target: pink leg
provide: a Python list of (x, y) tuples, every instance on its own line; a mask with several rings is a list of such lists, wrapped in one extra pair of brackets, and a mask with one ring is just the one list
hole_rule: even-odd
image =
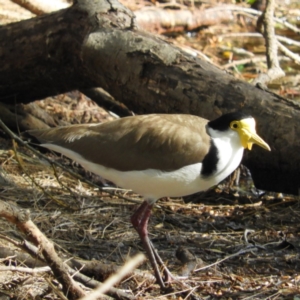
[(162, 260), (157, 253), (154, 247), (149, 239), (147, 227), (148, 227), (148, 222), (151, 214), (151, 210), (153, 205), (148, 203), (147, 201), (144, 201), (132, 216), (131, 218), (131, 222), (134, 227), (138, 233), (143, 243), (143, 245), (147, 254), (151, 264), (154, 270), (155, 276), (160, 286), (164, 289), (165, 285), (160, 273), (158, 264), (164, 268), (164, 272), (167, 283), (172, 278), (174, 278), (167, 268), (164, 265)]

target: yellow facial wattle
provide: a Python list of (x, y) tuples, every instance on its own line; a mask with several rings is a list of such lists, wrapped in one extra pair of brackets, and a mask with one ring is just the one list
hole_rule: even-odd
[(230, 124), (230, 128), (238, 133), (240, 137), (242, 146), (247, 149), (251, 150), (254, 143), (265, 149), (269, 151), (271, 150), (268, 144), (261, 138), (257, 135), (255, 128), (255, 120), (252, 118), (249, 118), (245, 119), (236, 121), (232, 121)]

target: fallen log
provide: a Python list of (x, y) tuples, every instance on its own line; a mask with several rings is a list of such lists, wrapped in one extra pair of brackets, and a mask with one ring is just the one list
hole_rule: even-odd
[(107, 91), (118, 101), (123, 103), (131, 110), (137, 113), (163, 112), (168, 113), (189, 113), (212, 119), (225, 112), (241, 109), (252, 114), (258, 122), (258, 131), (271, 147), (273, 152), (269, 153), (256, 149), (245, 156), (244, 162), (250, 169), (257, 187), (268, 190), (292, 193), (298, 193), (300, 173), (300, 135), (300, 104), (264, 90), (237, 79), (206, 62), (185, 53), (156, 36), (138, 30), (133, 13), (116, 1), (96, 1), (78, 0), (70, 8), (46, 15), (1, 27), (0, 32), (0, 55), (2, 63), (0, 67), (0, 92), (1, 102), (11, 104), (28, 103), (34, 100), (76, 89), (85, 89), (95, 87), (100, 87)]

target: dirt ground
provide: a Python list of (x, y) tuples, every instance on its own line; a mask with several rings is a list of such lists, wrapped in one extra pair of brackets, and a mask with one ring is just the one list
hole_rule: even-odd
[[(154, 280), (152, 269), (147, 260), (116, 286), (124, 294), (107, 293), (113, 299), (300, 299), (300, 265), (299, 261), (300, 231), (299, 219), (300, 213), (299, 197), (256, 190), (246, 169), (240, 169), (241, 178), (237, 186), (234, 176), (207, 192), (180, 199), (162, 199), (155, 205), (149, 226), (150, 237), (165, 263), (174, 274), (187, 277), (173, 282), (168, 292), (162, 293)], [(0, 129), (0, 199), (29, 212), (32, 220), (53, 243), (60, 258), (90, 279), (89, 283), (80, 279), (82, 289), (89, 292), (98, 281), (103, 281), (128, 259), (143, 250), (140, 240), (130, 222), (130, 217), (143, 199), (131, 191), (120, 189), (98, 177), (83, 170), (80, 166), (61, 156), (38, 148), (51, 161), (63, 164), (66, 168), (60, 168), (34, 153), (25, 145), (14, 145), (5, 132)], [(0, 299), (66, 299), (61, 290), (61, 286), (49, 268), (36, 258), (32, 258), (22, 249), (25, 237), (13, 224), (1, 218), (0, 249)], [(105, 111), (88, 103), (76, 94), (71, 97), (57, 97), (39, 102), (39, 106), (50, 113), (61, 122), (71, 123), (105, 121), (114, 118)], [(1, 9), (8, 8), (9, 1), (0, 0)], [(81, 179), (72, 175), (68, 170), (80, 175)]]
[[(300, 229), (299, 224), (300, 209), (298, 197), (256, 191), (246, 169), (242, 169), (238, 188), (233, 177), (209, 191), (181, 199), (163, 199), (158, 202), (153, 212), (149, 226), (151, 239), (170, 270), (176, 275), (188, 275), (188, 278), (173, 283), (169, 293), (161, 294), (159, 287), (154, 281), (151, 267), (146, 260), (135, 273), (126, 278), (116, 287), (136, 299), (296, 299), (300, 298), (299, 277), (300, 266), (299, 261)], [(85, 171), (79, 166), (64, 157), (41, 150), (50, 160), (64, 164), (67, 169), (57, 167), (33, 153), (25, 146), (14, 147), (2, 131), (0, 157), (1, 200), (15, 204), (20, 208), (29, 210), (32, 220), (38, 227), (54, 244), (59, 255), (64, 261), (75, 260), (87, 266), (93, 263), (93, 268), (81, 271), (95, 280), (103, 281), (118, 266), (122, 266), (126, 260), (143, 249), (137, 234), (130, 223), (130, 217), (142, 199), (131, 191), (120, 189)], [(0, 289), (3, 299), (53, 299), (60, 298), (60, 287), (50, 271), (33, 273), (32, 268), (44, 266), (35, 259), (28, 259), (17, 244), (23, 241), (24, 237), (15, 226), (0, 218), (2, 231), (0, 238), (1, 272)], [(66, 101), (65, 106), (61, 100), (49, 99), (39, 106), (56, 111), (59, 117), (73, 107), (77, 99)], [(109, 119), (103, 110), (95, 107), (89, 116), (102, 116)], [(69, 174), (67, 168), (84, 177), (81, 181)], [(72, 115), (73, 121), (79, 119), (82, 112), (74, 110)], [(86, 291), (90, 288), (83, 285)], [(93, 184), (84, 181), (90, 180)]]

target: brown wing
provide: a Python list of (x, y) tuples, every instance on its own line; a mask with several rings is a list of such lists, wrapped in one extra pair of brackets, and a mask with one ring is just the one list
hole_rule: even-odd
[(123, 171), (151, 169), (158, 169), (169, 171), (181, 168), (181, 167), (202, 161), (209, 149), (210, 143), (210, 137), (207, 135), (205, 127), (208, 121), (199, 117), (190, 115), (172, 115), (154, 114), (152, 115), (144, 115), (124, 118), (100, 124), (95, 124), (75, 125), (50, 129), (29, 131), (30, 134), (34, 136), (42, 143), (54, 144), (75, 151), (88, 160), (101, 165)]

